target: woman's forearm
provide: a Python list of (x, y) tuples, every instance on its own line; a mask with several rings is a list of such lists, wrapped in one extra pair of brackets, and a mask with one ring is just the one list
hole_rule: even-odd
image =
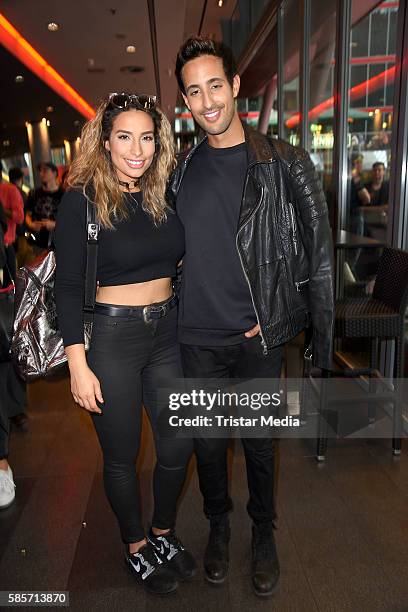
[(76, 370), (79, 368), (87, 367), (86, 357), (84, 344), (74, 344), (65, 348), (65, 352), (67, 356), (68, 360), (68, 364), (70, 371)]

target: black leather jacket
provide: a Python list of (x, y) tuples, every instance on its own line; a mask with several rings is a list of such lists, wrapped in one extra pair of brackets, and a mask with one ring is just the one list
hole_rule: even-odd
[[(248, 282), (264, 345), (264, 352), (273, 347), (288, 341), (311, 324), (313, 330), (311, 349), (313, 364), (320, 368), (331, 369), (334, 313), (333, 286), (333, 248), (326, 201), (312, 162), (307, 152), (280, 139), (270, 139), (244, 125), (248, 150), (248, 167), (241, 207), (236, 240), (237, 249), (245, 276)], [(200, 143), (190, 151), (180, 163), (170, 178), (168, 196), (174, 206), (178, 190), (189, 161)]]

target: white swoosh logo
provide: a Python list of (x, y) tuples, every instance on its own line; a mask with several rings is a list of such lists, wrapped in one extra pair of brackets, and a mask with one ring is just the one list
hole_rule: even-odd
[(138, 560), (137, 564), (134, 563), (130, 557), (129, 560), (130, 562), (137, 572), (141, 571), (140, 570), (140, 565)]

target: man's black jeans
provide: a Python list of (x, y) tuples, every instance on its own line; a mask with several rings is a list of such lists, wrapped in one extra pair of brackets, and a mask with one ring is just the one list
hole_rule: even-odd
[[(262, 349), (260, 335), (240, 344), (216, 347), (196, 346), (181, 344), (181, 350), (184, 374), (186, 378), (280, 378), (283, 352), (282, 345), (273, 349), (265, 356)], [(249, 515), (256, 524), (275, 521), (276, 516), (274, 498), (275, 445), (273, 438), (243, 438), (242, 441), (245, 455), (249, 496), (247, 507)], [(196, 438), (194, 442), (200, 488), (204, 501), (204, 512), (208, 519), (231, 511), (232, 505), (228, 492), (227, 451), (228, 439), (213, 438), (207, 439)]]

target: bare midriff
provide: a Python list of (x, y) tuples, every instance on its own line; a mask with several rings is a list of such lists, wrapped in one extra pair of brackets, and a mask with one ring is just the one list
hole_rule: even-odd
[(96, 296), (96, 302), (101, 303), (117, 305), (136, 306), (142, 306), (164, 301), (172, 295), (172, 284), (170, 278), (162, 278), (133, 284), (124, 285), (99, 287)]

